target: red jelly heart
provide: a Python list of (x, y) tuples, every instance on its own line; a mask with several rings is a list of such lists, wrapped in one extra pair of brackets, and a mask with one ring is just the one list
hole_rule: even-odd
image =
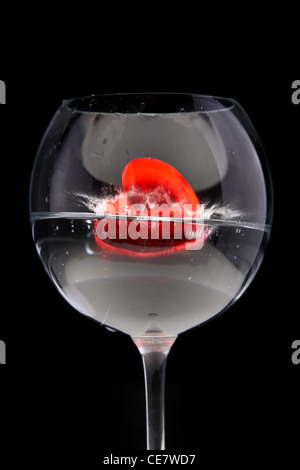
[[(199, 201), (192, 188), (179, 171), (167, 163), (153, 158), (140, 158), (131, 161), (125, 168), (122, 175), (122, 180), (124, 191), (115, 197), (107, 200), (106, 215), (122, 215), (126, 218), (109, 218), (96, 222), (96, 240), (99, 245), (115, 253), (148, 256), (186, 249), (192, 244), (203, 243), (204, 235), (196, 237), (196, 224), (185, 224), (181, 221), (173, 221), (169, 219), (176, 217), (182, 220), (184, 216), (194, 217), (199, 206)], [(166, 217), (166, 221), (156, 220), (155, 217)], [(184, 206), (188, 208), (188, 212), (184, 212)], [(142, 215), (147, 220), (140, 220)]]

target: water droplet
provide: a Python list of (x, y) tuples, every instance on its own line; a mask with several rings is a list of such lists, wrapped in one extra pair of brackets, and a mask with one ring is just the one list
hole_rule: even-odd
[(239, 248), (239, 245), (237, 245), (236, 248)]
[(191, 280), (193, 278), (190, 276), (189, 275), (188, 280)]

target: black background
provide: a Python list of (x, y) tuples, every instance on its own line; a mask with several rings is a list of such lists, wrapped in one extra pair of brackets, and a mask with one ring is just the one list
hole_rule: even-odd
[[(1, 369), (1, 417), (7, 441), (15, 445), (9, 452), (10, 462), (19, 457), (32, 463), (38, 458), (55, 461), (99, 462), (100, 456), (113, 450), (145, 449), (145, 406), (142, 364), (139, 354), (130, 338), (120, 333), (112, 333), (73, 310), (53, 287), (38, 258), (32, 241), (28, 215), (28, 193), (31, 169), (39, 143), (50, 120), (63, 99), (97, 93), (165, 91), (201, 93), (235, 98), (246, 110), (261, 137), (269, 162), (273, 179), (275, 212), (271, 240), (262, 265), (254, 280), (240, 300), (221, 316), (178, 337), (168, 358), (166, 394), (166, 442), (168, 450), (207, 452), (213, 461), (217, 454), (233, 458), (241, 449), (245, 460), (249, 455), (270, 457), (282, 450), (286, 455), (299, 448), (299, 387), (300, 367), (291, 362), (291, 343), (300, 337), (298, 294), (299, 233), (298, 224), (298, 178), (300, 107), (291, 103), (291, 84), (300, 74), (280, 50), (271, 61), (268, 47), (253, 46), (245, 50), (210, 48), (210, 54), (203, 55), (205, 38), (196, 32), (194, 36), (182, 36), (173, 41), (157, 32), (139, 32), (131, 38), (126, 37), (126, 27), (119, 31), (112, 28), (111, 34), (80, 35), (78, 25), (67, 24), (71, 35), (55, 42), (50, 39), (39, 48), (39, 36), (34, 34), (24, 47), (14, 46), (2, 61), (0, 78), (7, 83), (7, 104), (0, 107), (2, 180), (1, 189), (2, 212), (1, 223), (2, 264), (0, 337), (7, 345), (7, 367)], [(146, 41), (147, 33), (156, 36), (156, 42)], [(64, 25), (56, 24), (58, 31)]]

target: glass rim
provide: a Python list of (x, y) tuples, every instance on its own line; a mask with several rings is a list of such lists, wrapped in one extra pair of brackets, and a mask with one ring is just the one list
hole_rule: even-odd
[(174, 114), (195, 112), (207, 114), (232, 110), (235, 106), (239, 106), (238, 102), (234, 99), (230, 98), (205, 94), (201, 94), (182, 92), (126, 92), (122, 93), (114, 93), (94, 94), (67, 99), (62, 101), (62, 106), (69, 108), (72, 112), (93, 114), (100, 113), (120, 115), (131, 114)]

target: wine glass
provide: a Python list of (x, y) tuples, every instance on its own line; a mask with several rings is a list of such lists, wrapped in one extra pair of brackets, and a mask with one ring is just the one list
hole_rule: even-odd
[(165, 448), (164, 425), (164, 387), (167, 356), (177, 336), (223, 312), (238, 299), (255, 276), (263, 257), (270, 233), (272, 218), (272, 188), (267, 162), (258, 136), (246, 113), (235, 100), (195, 94), (142, 93), (101, 95), (65, 100), (52, 119), (39, 147), (32, 174), (30, 194), (30, 211), (33, 236), (39, 255), (50, 278), (64, 298), (78, 311), (108, 327), (130, 335), (142, 355), (146, 386), (147, 450), (161, 450)]

